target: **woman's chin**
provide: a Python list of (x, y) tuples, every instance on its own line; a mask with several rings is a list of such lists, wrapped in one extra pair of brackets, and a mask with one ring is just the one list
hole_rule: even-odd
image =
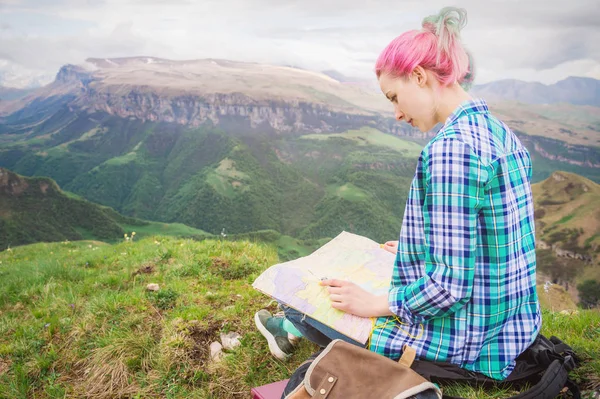
[(415, 124), (414, 127), (418, 129), (420, 132), (425, 133), (429, 132), (437, 125), (435, 124), (432, 125), (428, 124), (424, 124), (418, 123), (420, 124)]
[(414, 127), (417, 128), (420, 132), (425, 133), (429, 130), (428, 129), (424, 129), (422, 124), (420, 123), (416, 123), (415, 122)]

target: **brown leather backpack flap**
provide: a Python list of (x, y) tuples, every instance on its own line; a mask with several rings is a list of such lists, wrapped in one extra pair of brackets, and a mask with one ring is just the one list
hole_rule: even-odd
[(285, 397), (285, 399), (311, 399), (311, 397), (305, 388), (304, 384), (302, 382), (301, 384)]
[(442, 398), (441, 393), (437, 387), (409, 368), (390, 359), (360, 347), (335, 339), (313, 362), (306, 373), (304, 387), (313, 399), (335, 399), (362, 398), (399, 399), (406, 398), (421, 392), (431, 390), (432, 397)]

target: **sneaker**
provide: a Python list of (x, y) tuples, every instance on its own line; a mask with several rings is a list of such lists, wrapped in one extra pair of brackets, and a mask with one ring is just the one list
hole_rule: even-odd
[(258, 329), (268, 342), (269, 349), (272, 355), (281, 360), (284, 360), (293, 352), (294, 348), (288, 339), (288, 333), (280, 327), (281, 325), (271, 313), (264, 309), (256, 312), (254, 317), (255, 323)]
[(295, 346), (301, 341), (302, 337), (298, 337), (290, 333), (288, 333), (287, 336), (287, 338), (289, 342), (292, 346)]
[[(283, 335), (287, 337), (288, 341), (294, 346), (295, 346), (301, 341), (302, 337), (299, 337), (287, 332), (283, 331)], [(284, 318), (285, 314), (283, 310), (280, 305), (278, 305), (278, 309), (279, 311), (273, 315), (274, 319), (279, 317)]]

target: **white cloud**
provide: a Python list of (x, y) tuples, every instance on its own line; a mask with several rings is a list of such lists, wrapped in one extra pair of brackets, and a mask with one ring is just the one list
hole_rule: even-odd
[[(68, 63), (82, 63), (87, 57), (110, 57), (144, 55), (178, 59), (219, 58), (291, 65), (318, 70), (335, 69), (345, 74), (373, 79), (373, 64), (379, 52), (393, 38), (404, 31), (419, 28), (422, 18), (437, 11), (446, 4), (440, 0), (429, 1), (426, 6), (417, 1), (376, 0), (366, 3), (361, 0), (206, 0), (201, 2), (189, 0), (121, 0), (87, 1), (0, 0), (0, 61), (0, 76), (11, 75), (11, 84), (18, 85), (18, 74), (23, 75), (23, 83), (32, 81), (34, 76), (54, 75), (61, 65)], [(600, 78), (600, 48), (592, 43), (600, 42), (599, 13), (596, 0), (577, 0), (566, 3), (562, 0), (492, 1), (459, 0), (458, 5), (466, 8), (469, 14), (469, 23), (462, 34), (465, 44), (474, 54), (479, 70), (478, 83), (503, 78), (514, 78), (552, 83), (570, 75), (580, 75)]]

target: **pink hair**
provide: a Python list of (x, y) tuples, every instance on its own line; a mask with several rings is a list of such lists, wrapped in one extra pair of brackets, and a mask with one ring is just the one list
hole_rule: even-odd
[(378, 78), (384, 73), (399, 77), (408, 76), (418, 65), (432, 72), (443, 87), (457, 82), (468, 88), (473, 81), (474, 75), (472, 59), (462, 45), (460, 38), (460, 31), (466, 24), (466, 10), (452, 7), (445, 7), (439, 14), (425, 18), (422, 23), (423, 29), (405, 32), (390, 42), (379, 56), (376, 62), (375, 71)]

